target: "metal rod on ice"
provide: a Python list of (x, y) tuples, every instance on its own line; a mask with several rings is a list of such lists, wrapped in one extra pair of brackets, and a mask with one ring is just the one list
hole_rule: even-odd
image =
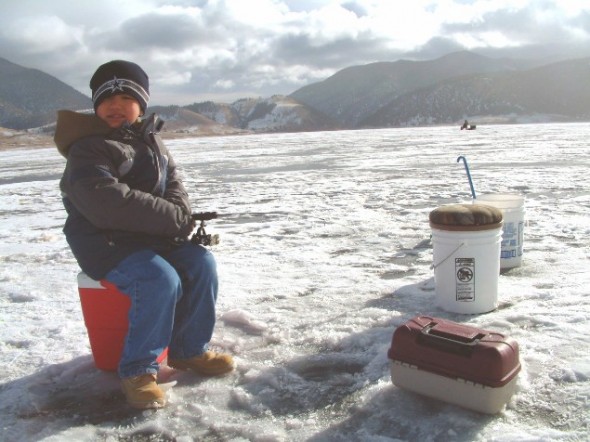
[(463, 160), (470, 187), (473, 199), (476, 199), (476, 195), (472, 180), (472, 179), (467, 161), (465, 157), (464, 156), (460, 156), (457, 158), (457, 162), (459, 162)]

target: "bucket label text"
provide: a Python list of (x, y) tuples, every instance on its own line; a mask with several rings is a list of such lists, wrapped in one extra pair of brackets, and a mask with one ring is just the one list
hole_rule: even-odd
[(456, 293), (456, 300), (460, 302), (471, 302), (475, 301), (475, 258), (455, 258)]

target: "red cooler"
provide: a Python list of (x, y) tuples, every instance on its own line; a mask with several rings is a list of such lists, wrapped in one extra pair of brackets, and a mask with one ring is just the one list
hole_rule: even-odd
[(394, 333), (388, 355), (392, 362), (391, 369), (392, 381), (397, 386), (417, 393), (480, 412), (493, 414), (499, 412), (509, 400), (516, 388), (517, 376), (521, 367), (519, 360), (519, 347), (515, 340), (502, 334), (484, 330), (442, 319), (425, 316), (417, 316), (397, 328)]
[[(121, 357), (128, 328), (128, 313), (130, 306), (130, 298), (118, 291), (116, 286), (104, 280), (98, 281), (91, 279), (81, 271), (78, 275), (78, 287), (84, 319), (95, 364), (98, 369), (106, 371), (116, 371)], [(162, 362), (167, 356), (166, 348), (158, 358), (158, 362)]]

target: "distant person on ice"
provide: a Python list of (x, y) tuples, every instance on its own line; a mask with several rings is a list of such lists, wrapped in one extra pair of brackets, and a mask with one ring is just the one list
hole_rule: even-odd
[(163, 407), (166, 403), (165, 394), (157, 383), (158, 364), (156, 358), (168, 347), (168, 365), (173, 368), (192, 371), (205, 376), (221, 375), (234, 369), (232, 356), (207, 350), (215, 324), (215, 307), (218, 291), (218, 283), (215, 258), (205, 247), (190, 242), (188, 238), (195, 226), (188, 197), (171, 156), (157, 134), (160, 122), (154, 114), (142, 121), (149, 99), (149, 79), (140, 66), (129, 61), (115, 60), (99, 66), (90, 81), (95, 115), (86, 115), (68, 111), (60, 111), (55, 137), (58, 149), (68, 159), (60, 185), (67, 216), (64, 231), (68, 243), (82, 270), (94, 280), (106, 279), (130, 298), (129, 327), (118, 371), (126, 398), (130, 405), (142, 409)]

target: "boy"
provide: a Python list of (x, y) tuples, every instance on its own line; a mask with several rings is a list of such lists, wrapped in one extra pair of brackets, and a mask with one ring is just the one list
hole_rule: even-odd
[(149, 78), (137, 64), (128, 61), (114, 60), (99, 67), (90, 81), (95, 116), (60, 110), (55, 138), (58, 149), (68, 160), (60, 184), (65, 208), (68, 214), (64, 229), (67, 241), (82, 270), (95, 280), (105, 279), (116, 285), (121, 292), (130, 297), (129, 327), (118, 371), (127, 401), (131, 406), (142, 409), (163, 407), (166, 403), (165, 394), (157, 384), (158, 355), (168, 346), (168, 366), (210, 376), (224, 374), (235, 368), (231, 356), (207, 350), (215, 322), (215, 307), (218, 285), (215, 260), (211, 252), (202, 246), (191, 243), (188, 238), (195, 226), (188, 197), (172, 158), (157, 133), (161, 125), (155, 114), (141, 122), (149, 100)]

